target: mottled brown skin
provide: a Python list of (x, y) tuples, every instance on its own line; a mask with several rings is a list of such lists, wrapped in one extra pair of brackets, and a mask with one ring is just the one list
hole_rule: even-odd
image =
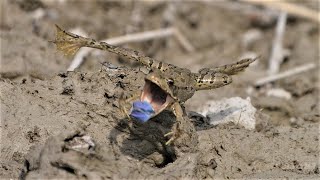
[[(182, 131), (184, 130), (179, 127), (184, 127), (187, 121), (182, 107), (183, 103), (192, 97), (197, 90), (205, 90), (218, 88), (226, 85), (232, 83), (231, 75), (234, 75), (242, 71), (257, 59), (245, 59), (241, 60), (236, 63), (213, 68), (203, 68), (197, 73), (192, 73), (189, 69), (177, 67), (177, 66), (159, 61), (146, 56), (137, 51), (116, 46), (111, 45), (104, 42), (97, 42), (96, 40), (79, 36), (63, 30), (58, 26), (56, 26), (57, 32), (56, 40), (51, 41), (57, 45), (57, 49), (61, 51), (67, 56), (75, 54), (81, 47), (89, 47), (107, 51), (126, 57), (129, 59), (137, 62), (151, 70), (145, 79), (155, 84), (168, 94), (173, 100), (172, 102), (168, 103), (167, 108), (172, 109), (177, 119), (172, 131), (166, 135), (171, 135), (171, 139), (165, 144), (169, 144), (179, 137)], [(155, 115), (159, 114), (162, 110), (155, 113)]]

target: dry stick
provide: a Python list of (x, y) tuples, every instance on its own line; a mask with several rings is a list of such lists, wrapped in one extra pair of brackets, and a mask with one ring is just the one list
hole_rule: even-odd
[[(163, 38), (174, 35), (183, 48), (189, 52), (193, 52), (194, 50), (193, 46), (190, 43), (181, 33), (178, 29), (171, 27), (172, 28), (158, 29), (160, 30), (147, 31), (145, 32), (126, 35), (113, 38), (102, 40), (103, 41), (113, 45), (117, 45), (125, 43), (134, 42), (138, 42), (150, 40), (152, 39)], [(83, 61), (85, 56), (86, 56), (94, 49), (88, 48), (81, 48), (76, 54), (67, 71), (74, 71)]]
[(291, 15), (297, 16), (309, 19), (317, 22), (320, 23), (320, 13), (314, 10), (298, 5), (295, 4), (282, 1), (272, 1), (254, 0), (241, 0), (244, 2), (252, 3), (266, 6), (272, 8), (273, 8), (286, 12)]
[(287, 15), (287, 13), (283, 12), (279, 15), (276, 29), (275, 36), (272, 47), (271, 55), (269, 61), (269, 67), (268, 71), (269, 75), (275, 74), (279, 72), (280, 66), (280, 65), (283, 61), (285, 53), (284, 54), (283, 43), (283, 38), (285, 30)]
[(174, 28), (173, 31), (175, 37), (182, 46), (183, 48), (189, 52), (194, 52), (195, 50), (195, 49), (192, 45), (185, 37), (178, 29)]
[(277, 80), (288, 77), (313, 69), (317, 67), (314, 63), (311, 63), (296, 67), (292, 69), (273, 75), (263, 78), (260, 79), (255, 82), (255, 86), (260, 86)]

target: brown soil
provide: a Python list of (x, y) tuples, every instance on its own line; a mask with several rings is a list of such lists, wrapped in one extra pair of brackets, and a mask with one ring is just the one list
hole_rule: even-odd
[[(156, 179), (191, 178), (195, 179), (210, 178), (300, 178), (309, 179), (319, 177), (319, 94), (318, 69), (275, 82), (273, 86), (285, 89), (294, 96), (289, 100), (267, 97), (264, 92), (268, 87), (253, 88), (253, 93), (247, 93), (255, 80), (266, 75), (266, 70), (274, 33), (274, 23), (257, 24), (252, 15), (225, 9), (222, 3), (213, 5), (197, 2), (177, 4), (174, 22), (164, 21), (168, 3), (161, 2), (145, 3), (143, 1), (135, 3), (124, 3), (97, 1), (92, 3), (78, 2), (53, 3), (49, 1), (40, 2), (33, 0), (2, 1), (1, 34), (1, 76), (0, 80), (1, 94), (1, 137), (0, 178), (63, 178), (68, 179), (89, 178)], [(253, 51), (261, 55), (259, 62), (244, 73), (236, 77), (231, 85), (212, 91), (197, 92), (186, 104), (187, 112), (194, 111), (206, 101), (238, 96), (245, 98), (250, 95), (254, 106), (258, 109), (257, 118), (258, 124), (255, 131), (250, 131), (232, 124), (226, 124), (213, 127), (205, 125), (201, 117), (192, 117), (192, 122), (196, 128), (197, 141), (177, 141), (174, 146), (165, 146), (166, 139), (163, 135), (169, 131), (174, 121), (174, 117), (171, 112), (164, 112), (144, 125), (135, 124), (132, 132), (127, 129), (128, 122), (119, 109), (118, 100), (122, 92), (128, 95), (139, 89), (143, 84), (145, 74), (137, 69), (135, 64), (109, 53), (88, 56), (85, 63), (75, 72), (65, 72), (71, 60), (56, 52), (55, 46), (48, 41), (54, 38), (54, 24), (58, 24), (67, 29), (81, 27), (90, 37), (101, 39), (122, 35), (128, 32), (137, 32), (165, 27), (169, 22), (179, 28), (196, 49), (194, 53), (186, 53), (173, 38), (128, 44), (125, 46), (138, 50), (159, 60), (172, 63), (195, 71), (203, 67), (211, 67), (236, 61), (248, 50)], [(319, 63), (319, 24), (290, 16), (283, 45), (291, 50), (291, 55), (281, 67), (281, 71), (309, 62)], [(263, 35), (249, 49), (244, 49), (241, 40), (245, 32), (256, 27)], [(90, 136), (95, 145), (91, 147), (75, 151), (71, 144), (75, 143), (85, 135)], [(34, 19), (34, 12), (44, 7), (45, 16), (39, 19)], [(138, 12), (141, 16), (142, 20), (136, 24), (132, 16)], [(119, 67), (113, 69), (100, 63), (109, 62)]]

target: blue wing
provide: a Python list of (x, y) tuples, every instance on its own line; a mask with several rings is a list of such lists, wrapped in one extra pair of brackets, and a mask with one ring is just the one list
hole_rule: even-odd
[(131, 117), (143, 123), (148, 121), (155, 113), (153, 108), (150, 103), (149, 103), (145, 101), (137, 101), (133, 102), (132, 110), (130, 114)]

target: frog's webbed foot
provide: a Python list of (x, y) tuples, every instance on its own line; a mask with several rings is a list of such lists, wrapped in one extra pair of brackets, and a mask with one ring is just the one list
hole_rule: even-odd
[(174, 142), (174, 141), (177, 137), (178, 134), (172, 131), (170, 131), (170, 132), (164, 135), (164, 137), (172, 136), (171, 137), (171, 138), (164, 144), (169, 145), (173, 142)]

